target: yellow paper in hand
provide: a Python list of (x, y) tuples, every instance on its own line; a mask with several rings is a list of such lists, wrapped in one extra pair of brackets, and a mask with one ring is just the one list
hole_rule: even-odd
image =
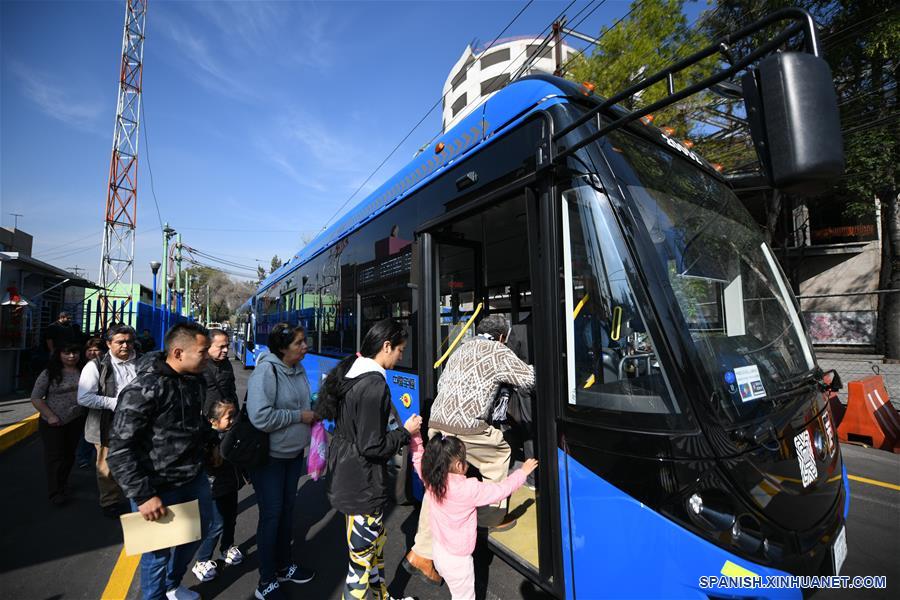
[(125, 555), (135, 555), (165, 548), (169, 548), (201, 539), (201, 525), (198, 500), (194, 500), (189, 502), (167, 506), (167, 515), (156, 521), (148, 521), (138, 512), (125, 514), (120, 517), (124, 536)]

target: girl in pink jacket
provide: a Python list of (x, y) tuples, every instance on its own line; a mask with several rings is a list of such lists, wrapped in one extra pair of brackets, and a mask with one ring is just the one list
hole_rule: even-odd
[(436, 568), (444, 578), (454, 600), (475, 600), (473, 554), (476, 541), (477, 518), (476, 507), (493, 504), (509, 496), (524, 484), (527, 476), (537, 468), (537, 460), (530, 459), (518, 470), (499, 483), (483, 482), (465, 476), (467, 468), (465, 444), (455, 437), (438, 434), (431, 438), (424, 449), (421, 435), (417, 433), (411, 440), (414, 467), (425, 485), (426, 494), (430, 495), (430, 521), (433, 538), (433, 560)]

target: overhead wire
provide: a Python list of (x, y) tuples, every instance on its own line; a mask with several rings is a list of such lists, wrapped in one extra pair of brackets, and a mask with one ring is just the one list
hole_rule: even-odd
[[(434, 110), (437, 106), (441, 105), (446, 95), (445, 93), (425, 114), (395, 146), (390, 152), (345, 201), (341, 205), (329, 219), (323, 225), (322, 230), (326, 230), (328, 226), (334, 220), (349, 203), (363, 188), (397, 151)], [(535, 0), (528, 0), (524, 7), (522, 8), (493, 40), (487, 49), (490, 49), (497, 41), (515, 22), (521, 15)], [(465, 73), (471, 68), (471, 64), (466, 67)]]
[(154, 180), (151, 164), (149, 145), (149, 136), (148, 132), (147, 121), (144, 110), (143, 94), (141, 94), (140, 106), (142, 126), (141, 128), (144, 134), (145, 144), (145, 151), (147, 158), (147, 164), (150, 182), (151, 192), (154, 202), (161, 230), (164, 226), (159, 205), (155, 191)]

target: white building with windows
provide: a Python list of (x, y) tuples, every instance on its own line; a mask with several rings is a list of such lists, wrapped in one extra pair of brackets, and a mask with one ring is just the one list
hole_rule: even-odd
[[(531, 58), (535, 59), (519, 76), (540, 72), (552, 74), (556, 68), (555, 45), (552, 41), (541, 49), (542, 39), (528, 36), (501, 40), (489, 49), (467, 47), (451, 70), (443, 88), (443, 101), (442, 122), (444, 131), (450, 129), (471, 112), (474, 108), (508, 83)], [(578, 52), (562, 43), (562, 65)]]

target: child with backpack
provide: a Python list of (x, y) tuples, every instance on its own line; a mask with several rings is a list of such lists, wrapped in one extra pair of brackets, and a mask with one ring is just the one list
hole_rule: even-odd
[(474, 566), (472, 556), (475, 547), (477, 531), (477, 507), (493, 504), (509, 496), (524, 484), (528, 475), (538, 467), (536, 459), (527, 459), (522, 467), (500, 482), (489, 482), (467, 477), (466, 445), (456, 437), (437, 433), (423, 446), (421, 435), (417, 432), (411, 440), (414, 467), (425, 485), (430, 504), (430, 521), (433, 538), (433, 557), (434, 565), (446, 582), (454, 600), (475, 600)]
[[(238, 467), (222, 458), (217, 442), (210, 448), (206, 464), (206, 470), (210, 484), (213, 501), (212, 520), (206, 536), (199, 546), (192, 571), (200, 582), (210, 581), (217, 576), (217, 562), (212, 559), (216, 544), (221, 535), (219, 547), (226, 565), (236, 565), (242, 563), (243, 555), (238, 546), (233, 543), (237, 516), (238, 492), (244, 483), (244, 476)], [(231, 429), (237, 416), (237, 406), (230, 399), (222, 397), (211, 397), (204, 408), (204, 412), (213, 430), (217, 433), (216, 440), (220, 441), (227, 431)]]

